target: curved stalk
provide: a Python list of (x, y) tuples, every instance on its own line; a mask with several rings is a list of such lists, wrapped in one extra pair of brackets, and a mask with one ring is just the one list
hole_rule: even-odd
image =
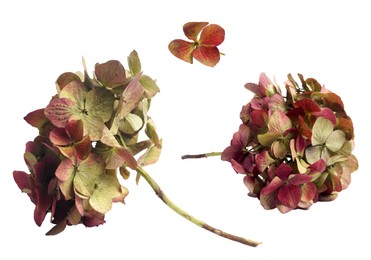
[(223, 153), (221, 152), (209, 152), (211, 153), (207, 153), (192, 155), (184, 155), (180, 158), (185, 159), (191, 159), (206, 158), (215, 156), (219, 156)]
[(170, 208), (177, 213), (194, 224), (211, 232), (222, 237), (244, 244), (250, 246), (255, 247), (262, 243), (258, 242), (231, 234), (230, 234), (219, 229), (215, 228), (196, 218), (180, 208), (168, 198), (168, 196), (163, 192), (159, 186), (151, 177), (142, 167), (138, 167), (137, 172), (145, 179), (155, 192), (158, 197)]

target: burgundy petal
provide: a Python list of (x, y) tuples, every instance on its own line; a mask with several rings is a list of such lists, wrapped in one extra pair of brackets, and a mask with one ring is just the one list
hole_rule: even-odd
[(293, 209), (297, 207), (300, 201), (301, 197), (301, 188), (292, 184), (288, 183), (289, 184), (283, 185), (281, 186), (278, 192), (278, 200), (284, 205)]

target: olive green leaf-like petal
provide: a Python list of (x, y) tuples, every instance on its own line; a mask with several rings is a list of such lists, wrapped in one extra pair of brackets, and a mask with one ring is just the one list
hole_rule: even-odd
[(141, 63), (138, 54), (135, 50), (133, 50), (128, 57), (128, 64), (130, 72), (130, 73), (134, 76), (140, 73), (141, 71)]
[(106, 122), (111, 118), (113, 111), (114, 100), (114, 96), (109, 90), (102, 88), (97, 87), (88, 92), (86, 96), (86, 103), (85, 107), (88, 116), (101, 118), (104, 122)]
[(121, 186), (116, 177), (111, 175), (103, 174), (96, 179), (94, 191), (89, 200), (89, 202), (93, 209), (103, 214), (107, 212), (111, 209), (112, 205), (112, 200), (117, 197), (121, 196)]
[(73, 81), (64, 86), (64, 87), (59, 94), (59, 98), (66, 98), (72, 101), (76, 104), (79, 109), (83, 109), (86, 96), (88, 92), (88, 91), (84, 84), (80, 81)]
[(129, 134), (133, 134), (139, 131), (143, 126), (143, 121), (138, 115), (131, 113), (129, 113), (124, 119), (120, 121), (119, 129), (124, 133)]
[(154, 97), (160, 90), (155, 80), (154, 80), (150, 77), (146, 75), (142, 75), (142, 76), (139, 81), (142, 85), (144, 89), (144, 97), (148, 99), (150, 99)]
[(144, 166), (156, 163), (160, 157), (161, 151), (162, 140), (159, 141), (159, 146), (153, 146), (148, 149), (147, 150), (138, 160), (138, 164), (141, 166)]
[(95, 182), (98, 176), (105, 173), (105, 163), (101, 157), (93, 153), (91, 153), (88, 158), (79, 165), (73, 181), (75, 191), (80, 198), (87, 199), (93, 194)]

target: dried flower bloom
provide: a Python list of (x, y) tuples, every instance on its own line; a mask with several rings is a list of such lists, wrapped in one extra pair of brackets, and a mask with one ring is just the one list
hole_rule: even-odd
[(272, 209), (276, 208), (283, 213), (296, 209), (307, 209), (317, 201), (327, 201), (335, 199), (340, 191), (348, 187), (351, 180), (351, 173), (358, 169), (358, 161), (352, 153), (354, 146), (354, 131), (351, 118), (346, 114), (341, 98), (323, 87), (313, 78), (304, 79), (300, 73), (301, 86), (289, 75), (285, 83), (286, 95), (283, 95), (281, 89), (262, 72), (258, 84), (248, 82), (244, 87), (254, 93), (252, 100), (242, 107), (240, 114), (241, 124), (238, 131), (234, 134), (229, 146), (222, 152), (183, 156), (182, 159), (193, 158), (199, 158), (220, 155), (222, 160), (230, 162), (235, 172), (244, 175), (243, 181), (249, 191), (249, 195), (258, 198), (265, 209)]
[[(221, 53), (217, 47), (224, 41), (225, 33), (224, 29), (220, 26), (216, 24), (208, 24), (208, 22), (191, 22), (184, 24), (183, 29), (184, 33), (188, 39), (193, 42), (189, 42), (184, 40), (178, 39), (171, 41), (168, 47), (171, 53), (178, 58), (183, 60), (192, 64), (194, 58), (203, 64), (208, 66), (213, 67), (219, 62)], [(199, 33), (200, 37), (198, 38)]]

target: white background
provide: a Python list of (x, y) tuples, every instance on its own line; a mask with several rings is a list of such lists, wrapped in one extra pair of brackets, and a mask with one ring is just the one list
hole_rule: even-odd
[[(1, 1), (0, 8), (1, 124), (0, 173), (0, 259), (31, 259), (272, 259), (345, 259), (360, 255), (363, 260), (369, 257), (370, 212), (369, 187), (371, 180), (367, 165), (370, 142), (368, 131), (371, 46), (370, 33), (371, 18), (368, 1), (202, 1), (198, 0), (168, 1), (13, 1)], [(56, 92), (54, 82), (61, 72), (82, 70), (81, 57), (85, 57), (90, 72), (96, 63), (118, 58), (126, 67), (126, 58), (133, 49), (137, 50), (141, 58), (143, 72), (157, 79), (162, 92), (154, 98), (150, 112), (164, 141), (163, 152), (159, 162), (147, 169), (173, 201), (193, 215), (222, 230), (264, 242), (258, 248), (252, 248), (224, 239), (199, 228), (177, 215), (158, 199), (144, 179), (137, 187), (133, 177), (125, 183), (130, 192), (125, 205), (116, 204), (106, 216), (107, 223), (97, 228), (86, 228), (81, 225), (67, 228), (62, 234), (51, 238), (44, 235), (51, 227), (48, 216), (41, 228), (33, 222), (33, 205), (25, 194), (21, 193), (12, 178), (12, 170), (27, 170), (23, 157), (25, 143), (36, 136), (37, 132), (22, 119), (29, 112), (46, 106), (49, 100)], [(306, 77), (314, 77), (329, 89), (341, 96), (355, 127), (356, 154), (361, 167), (353, 175), (352, 184), (332, 203), (316, 203), (309, 211), (294, 211), (283, 215), (276, 210), (266, 211), (260, 205), (258, 200), (246, 196), (247, 192), (240, 175), (235, 174), (229, 164), (216, 158), (182, 161), (179, 156), (188, 153), (198, 153), (224, 150), (240, 123), (239, 111), (253, 96), (243, 87), (246, 82), (257, 82), (262, 71), (282, 85), (288, 73), (301, 73)], [(183, 24), (190, 21), (206, 21), (219, 24), (226, 30), (226, 39), (219, 49), (226, 54), (215, 68), (208, 68), (196, 62), (192, 66), (172, 56), (166, 46), (175, 38), (185, 39), (182, 30)]]

